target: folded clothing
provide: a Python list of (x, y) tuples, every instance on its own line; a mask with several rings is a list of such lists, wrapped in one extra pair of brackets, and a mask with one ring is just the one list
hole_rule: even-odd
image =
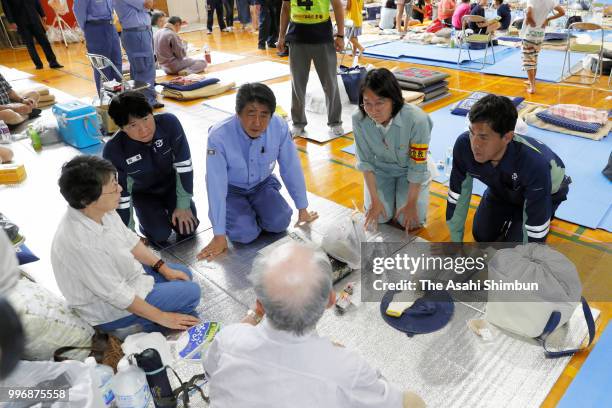
[(430, 101), (438, 97), (440, 97), (448, 93), (449, 89), (446, 87), (444, 87), (425, 94), (424, 101)]
[(425, 94), (421, 92), (402, 90), (402, 96), (404, 100), (404, 102), (417, 105), (423, 102), (424, 100)]
[[(466, 98), (458, 102), (455, 106), (451, 111), (452, 114), (460, 116), (466, 116), (469, 112), (473, 105), (482, 98), (490, 94), (489, 93), (483, 92), (474, 92)], [(514, 97), (506, 96), (511, 100), (515, 107), (520, 105), (520, 103), (524, 101), (524, 97)]]
[(197, 89), (189, 91), (183, 91), (165, 88), (161, 92), (163, 96), (179, 100), (190, 100), (208, 97), (217, 95), (223, 93), (232, 88), (236, 86), (235, 82), (231, 81), (232, 82), (220, 82)]
[(545, 43), (547, 41), (567, 41), (568, 37), (568, 33), (549, 32), (545, 34), (544, 39)]
[(552, 114), (547, 109), (537, 113), (537, 117), (545, 122), (568, 129), (581, 132), (590, 133), (595, 133), (603, 126), (599, 123), (583, 122)]
[(608, 111), (595, 109), (595, 108), (572, 104), (558, 104), (554, 105), (551, 105), (548, 110), (551, 114), (578, 121), (592, 123), (598, 123), (602, 125), (607, 124), (609, 115)]
[(401, 89), (404, 89), (426, 93), (430, 92), (443, 87), (448, 87), (448, 81), (440, 81), (424, 87), (420, 85), (403, 81), (399, 81)]
[(205, 87), (219, 82), (220, 80), (217, 78), (210, 78), (189, 84), (184, 84), (186, 85), (179, 84), (172, 82), (163, 82), (161, 83), (164, 87), (172, 90), (185, 91), (191, 91)]
[(539, 107), (530, 107), (530, 109), (525, 109), (525, 111), (521, 112), (521, 116), (528, 125), (554, 132), (576, 136), (598, 141), (607, 136), (612, 129), (612, 122), (609, 122), (601, 127), (599, 131), (595, 133), (580, 132), (568, 129), (545, 122), (538, 118), (537, 113), (546, 109), (545, 108)]
[(405, 69), (394, 71), (394, 74), (398, 80), (405, 82), (417, 84), (423, 87), (439, 82), (445, 79), (450, 76), (449, 74), (437, 71), (430, 70), (421, 68), (416, 68), (414, 67)]

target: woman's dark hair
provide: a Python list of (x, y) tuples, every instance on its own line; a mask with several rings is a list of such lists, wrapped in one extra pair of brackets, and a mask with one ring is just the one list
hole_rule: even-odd
[(115, 175), (117, 170), (110, 161), (97, 156), (89, 155), (80, 155), (67, 162), (62, 166), (61, 173), (58, 183), (62, 195), (71, 207), (77, 209), (82, 209), (98, 199), (101, 195), (103, 186)]
[(468, 116), (470, 123), (487, 123), (491, 129), (502, 136), (509, 132), (514, 130), (516, 125), (518, 114), (516, 108), (508, 97), (489, 94), (481, 99), (472, 106)]
[(127, 91), (114, 97), (111, 102), (108, 111), (109, 116), (111, 117), (117, 126), (122, 127), (128, 124), (130, 117), (137, 118), (144, 118), (154, 111), (142, 93), (135, 91)]
[(401, 88), (398, 81), (391, 71), (385, 68), (378, 68), (369, 71), (361, 84), (359, 98), (359, 109), (364, 117), (367, 115), (363, 106), (363, 94), (365, 89), (369, 89), (378, 96), (391, 99), (393, 105), (392, 110), (392, 117), (394, 117), (402, 108), (405, 102), (402, 96)]
[(165, 17), (166, 15), (164, 12), (160, 11), (154, 11), (151, 15), (151, 26), (157, 26), (157, 24), (160, 18)]
[(237, 92), (235, 110), (237, 114), (240, 114), (247, 104), (255, 102), (265, 105), (269, 110), (271, 115), (275, 112), (276, 106), (276, 99), (274, 93), (267, 85), (255, 82), (257, 83), (247, 83), (242, 85)]

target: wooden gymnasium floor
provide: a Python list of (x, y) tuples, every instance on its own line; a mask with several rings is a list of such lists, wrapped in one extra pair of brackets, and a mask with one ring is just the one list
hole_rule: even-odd
[[(612, 109), (612, 94), (607, 87), (607, 77), (601, 79), (594, 85), (579, 85), (538, 83), (536, 95), (527, 95), (522, 79), (500, 77), (438, 68), (450, 74), (449, 83), (452, 96), (426, 106), (425, 110), (430, 112), (459, 100), (471, 91), (485, 91), (524, 96), (527, 101), (546, 104), (563, 103), (575, 103), (605, 109)], [(350, 207), (353, 199), (361, 207), (363, 203), (363, 177), (355, 168), (355, 157), (340, 150), (353, 143), (352, 135), (347, 135), (325, 144), (319, 144), (298, 138), (296, 142), (304, 169), (308, 191)], [(33, 80), (61, 90), (77, 97), (90, 97), (96, 95), (91, 69), (86, 59), (84, 44), (70, 44), (68, 49), (56, 42), (54, 48), (59, 60), (65, 67), (59, 70), (46, 69), (39, 71), (34, 69), (25, 49), (16, 50), (0, 49), (0, 64), (34, 74)], [(275, 49), (264, 51), (257, 50), (255, 35), (238, 29), (231, 33), (220, 33), (216, 27), (212, 36), (200, 31), (182, 34), (184, 39), (198, 47), (208, 44), (212, 50), (245, 55), (244, 59), (209, 68), (209, 73), (220, 69), (264, 60), (287, 62), (287, 58), (277, 57)], [(588, 268), (588, 259), (610, 255), (610, 250), (600, 244), (612, 242), (612, 234), (602, 230), (594, 230), (559, 220), (554, 220), (548, 242), (553, 243), (573, 242), (580, 251), (576, 262)], [(446, 186), (433, 182), (427, 227), (417, 234), (425, 239), (436, 242), (444, 242), (450, 239), (445, 223)], [(556, 406), (589, 353), (581, 352), (574, 357), (549, 394), (544, 406)], [(164, 99), (165, 111), (177, 113), (183, 122), (196, 121), (201, 100), (182, 103)], [(598, 326), (598, 336), (612, 317), (612, 302), (594, 302), (602, 311)], [(612, 275), (609, 270), (590, 278), (590, 285), (612, 288)], [(360, 64), (370, 63), (377, 67), (407, 67), (416, 65), (361, 57)], [(480, 197), (474, 196), (466, 228), (466, 239), (471, 240), (471, 221)], [(268, 83), (280, 82), (289, 79), (284, 76)]]

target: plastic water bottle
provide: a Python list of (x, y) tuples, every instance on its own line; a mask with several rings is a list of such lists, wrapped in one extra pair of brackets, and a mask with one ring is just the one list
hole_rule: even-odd
[(209, 64), (211, 64), (211, 54), (210, 49), (208, 45), (205, 45), (204, 48), (204, 53), (205, 61)]
[(449, 147), (446, 154), (445, 161), (445, 176), (449, 178), (450, 178), (452, 168), (453, 156), (453, 148)]
[(114, 394), (117, 408), (147, 408), (153, 406), (151, 393), (143, 370), (134, 365), (130, 365), (126, 359), (122, 359), (117, 366), (118, 373), (113, 378), (111, 384), (111, 388)]
[(456, 42), (456, 31), (454, 27), (453, 26), (451, 30), (450, 43), (450, 48), (455, 48)]
[(104, 405), (96, 404), (96, 406), (107, 407), (113, 407), (115, 398), (111, 386), (111, 382), (113, 375), (113, 371), (111, 367), (105, 365), (97, 364), (96, 360), (92, 357), (89, 357), (83, 362), (89, 367), (91, 371), (95, 389), (98, 391), (94, 393), (95, 398), (99, 400)]
[(32, 145), (34, 150), (38, 152), (42, 150), (42, 145), (39, 133), (30, 125), (27, 130), (27, 133), (31, 140)]

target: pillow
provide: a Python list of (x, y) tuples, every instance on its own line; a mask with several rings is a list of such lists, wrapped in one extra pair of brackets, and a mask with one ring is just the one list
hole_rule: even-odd
[(186, 85), (182, 85), (170, 82), (162, 82), (161, 84), (166, 88), (174, 90), (183, 91), (190, 91), (198, 89), (220, 82), (219, 78), (207, 78), (207, 79)]
[(563, 128), (575, 131), (589, 133), (597, 133), (602, 126), (600, 123), (584, 122), (575, 120), (552, 114), (547, 110), (539, 112), (535, 115), (543, 121)]
[[(54, 351), (63, 346), (90, 347), (94, 329), (87, 323), (76, 315), (68, 306), (65, 301), (38, 284), (22, 277), (18, 282), (14, 289), (8, 294), (7, 298), (19, 316), (27, 339), (23, 358), (27, 360), (49, 360), (53, 358)], [(72, 359), (83, 360), (89, 355), (90, 350), (74, 350), (65, 354)]]
[[(490, 95), (485, 92), (474, 92), (465, 99), (457, 103), (455, 107), (451, 110), (451, 114), (462, 116), (467, 116), (472, 106), (479, 100), (485, 96)], [(512, 102), (515, 107), (519, 106), (521, 102), (525, 101), (523, 97), (513, 97), (507, 96)]]
[(15, 248), (15, 251), (20, 265), (22, 265), (38, 261), (40, 259), (35, 255), (30, 251), (30, 250), (25, 244), (21, 244), (21, 245)]

